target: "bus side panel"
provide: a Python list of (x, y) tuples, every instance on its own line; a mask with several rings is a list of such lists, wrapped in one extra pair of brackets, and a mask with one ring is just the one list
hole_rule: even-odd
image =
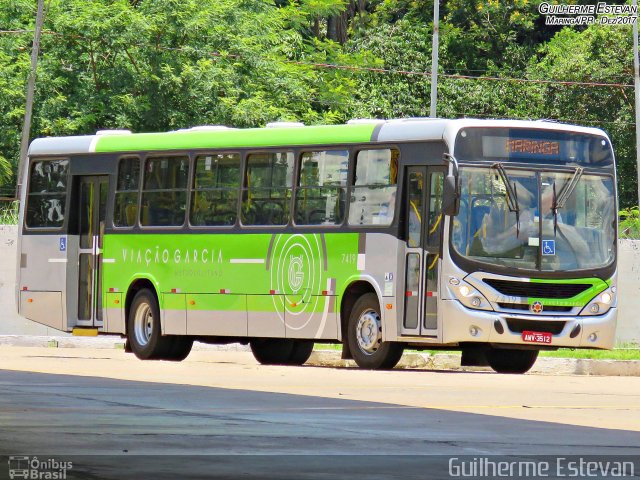
[[(228, 336), (247, 336), (248, 329), (247, 308), (247, 295), (229, 294), (186, 294), (186, 333), (190, 335), (210, 335), (215, 331), (215, 335)], [(179, 332), (175, 330), (165, 332), (178, 334)]]
[(252, 337), (271, 337), (284, 338), (286, 335), (284, 320), (284, 302), (281, 295), (247, 295), (248, 327), (248, 335)]
[(65, 308), (67, 267), (66, 235), (62, 234), (50, 235), (23, 235), (21, 241), (21, 259), (18, 282), (19, 293), (19, 310), (21, 315), (30, 320), (61, 330), (68, 330), (66, 323), (67, 313)]
[(64, 321), (62, 303), (62, 292), (21, 291), (20, 294), (20, 307), (21, 315), (30, 320), (50, 326), (59, 330), (64, 330)]
[(106, 322), (104, 324), (104, 331), (107, 332), (124, 334), (126, 330), (125, 326), (124, 311), (123, 304), (124, 306), (123, 294), (120, 292), (106, 292), (104, 297), (103, 306), (104, 304)]
[[(104, 256), (114, 261), (104, 264), (103, 289), (122, 293), (125, 298), (131, 278), (137, 278), (140, 272), (146, 272), (155, 279), (163, 313), (163, 331), (172, 334), (184, 334), (184, 319), (186, 314), (186, 334), (193, 335), (274, 337), (339, 339), (336, 285), (342, 285), (345, 279), (357, 274), (358, 242), (359, 234), (340, 233), (324, 234), (151, 234), (106, 234), (104, 241)], [(177, 306), (166, 302), (183, 294), (186, 303)], [(115, 325), (124, 325), (124, 320), (115, 323), (109, 320), (108, 331), (117, 332)], [(106, 305), (114, 307), (107, 299)]]
[(396, 302), (396, 290), (404, 287), (404, 276), (402, 272), (402, 263), (398, 263), (399, 250), (401, 243), (398, 239), (391, 235), (385, 234), (367, 234), (364, 262), (361, 266), (366, 273), (374, 278), (375, 284), (380, 293), (379, 301), (383, 323), (383, 341), (397, 341), (399, 334), (398, 322), (402, 319), (397, 310), (401, 308)]
[(302, 295), (290, 297), (292, 301), (289, 308), (293, 309), (300, 301), (306, 310), (306, 314), (301, 314), (297, 315), (288, 310), (285, 312), (286, 324), (286, 338), (314, 339), (328, 339), (332, 340), (337, 339), (338, 331), (337, 314), (335, 310), (335, 296), (329, 295), (322, 296), (318, 295), (312, 295), (306, 303)]

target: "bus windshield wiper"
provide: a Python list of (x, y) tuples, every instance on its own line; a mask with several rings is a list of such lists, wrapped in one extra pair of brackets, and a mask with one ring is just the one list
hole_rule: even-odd
[(569, 197), (570, 197), (578, 183), (583, 173), (583, 167), (576, 167), (573, 175), (563, 186), (558, 194), (556, 194), (556, 182), (553, 183), (553, 201), (551, 209), (554, 217), (554, 236), (556, 236), (557, 228), (558, 224), (557, 220), (558, 216), (558, 210), (564, 207)]
[(496, 169), (504, 185), (505, 184), (507, 205), (510, 212), (514, 212), (516, 215), (516, 236), (519, 237), (520, 223), (520, 212), (517, 193), (517, 185), (515, 181), (511, 184), (505, 169), (503, 163), (497, 162), (490, 167)]

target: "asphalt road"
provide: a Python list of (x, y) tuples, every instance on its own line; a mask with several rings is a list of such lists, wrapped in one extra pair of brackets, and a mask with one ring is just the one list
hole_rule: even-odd
[[(0, 398), (0, 455), (22, 455), (74, 460), (74, 466), (66, 478), (262, 478), (395, 478), (401, 473), (406, 478), (447, 478), (447, 460), (452, 456), (482, 457), (493, 454), (517, 458), (526, 455), (639, 455), (640, 435), (637, 428), (640, 390), (637, 380), (587, 377), (502, 376), (484, 373), (441, 373), (421, 371), (367, 372), (354, 370), (307, 367), (265, 367), (257, 365), (248, 354), (237, 352), (195, 352), (186, 363), (140, 362), (122, 352), (104, 350), (1, 348), (0, 354)], [(536, 419), (521, 418), (534, 409)], [(7, 473), (0, 462), (0, 477)], [(621, 428), (626, 418), (629, 428)]]

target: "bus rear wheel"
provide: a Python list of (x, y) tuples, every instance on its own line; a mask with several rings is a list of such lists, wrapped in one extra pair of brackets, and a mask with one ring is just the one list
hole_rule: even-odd
[(250, 346), (255, 359), (260, 363), (264, 365), (294, 365), (299, 366), (305, 363), (309, 358), (313, 350), (314, 342), (309, 340), (271, 339), (255, 339), (250, 342)]
[(486, 359), (492, 369), (498, 373), (511, 374), (524, 374), (532, 368), (539, 354), (539, 350), (523, 350), (505, 349), (490, 347), (486, 353)]
[(294, 343), (291, 355), (290, 355), (288, 365), (302, 366), (310, 357), (314, 347), (314, 342), (309, 340), (294, 340), (293, 343)]
[(169, 354), (174, 343), (172, 337), (162, 336), (161, 332), (160, 313), (158, 303), (154, 294), (148, 289), (142, 289), (136, 293), (129, 311), (127, 330), (129, 343), (132, 351), (138, 358), (143, 360), (156, 359), (163, 359)]
[(181, 361), (187, 358), (190, 353), (192, 349), (193, 343), (193, 338), (186, 336), (173, 336), (175, 337), (170, 337), (172, 341), (172, 345), (169, 351), (162, 359), (176, 362)]
[(250, 347), (255, 358), (260, 364), (267, 365), (282, 365), (286, 364), (293, 351), (293, 343), (291, 340), (270, 338), (272, 339), (255, 339), (250, 342)]
[(404, 344), (382, 341), (382, 323), (379, 304), (377, 297), (374, 293), (367, 293), (358, 298), (351, 311), (348, 323), (347, 334), (347, 339), (350, 351), (357, 365), (362, 368), (369, 369), (391, 369), (397, 365), (403, 353)]

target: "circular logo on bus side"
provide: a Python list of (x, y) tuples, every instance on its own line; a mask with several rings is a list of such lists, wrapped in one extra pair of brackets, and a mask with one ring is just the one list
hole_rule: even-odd
[(303, 255), (296, 256), (291, 254), (289, 260), (288, 279), (289, 285), (294, 293), (298, 292), (302, 286), (304, 279), (304, 259)]
[(539, 314), (540, 313), (543, 311), (543, 304), (539, 301), (537, 301), (530, 305), (530, 311), (533, 313)]
[(323, 266), (326, 262), (319, 235), (286, 234), (274, 236), (268, 262), (268, 267), (270, 271), (271, 290), (278, 293), (273, 298), (274, 305), (278, 314), (284, 323), (284, 311), (287, 315), (287, 327), (294, 329), (302, 328), (310, 321), (323, 297), (319, 293), (326, 288), (322, 283), (323, 279)]

